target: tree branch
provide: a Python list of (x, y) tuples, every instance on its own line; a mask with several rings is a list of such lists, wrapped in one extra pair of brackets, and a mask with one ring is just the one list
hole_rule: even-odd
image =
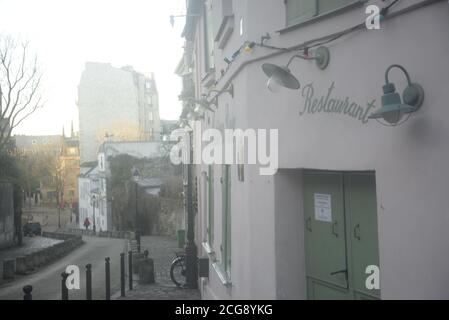
[[(25, 42), (14, 39), (10, 36), (0, 36), (0, 89), (2, 93), (0, 100), (5, 107), (0, 114), (0, 120), (2, 124), (0, 127), (0, 152), (4, 149), (7, 143), (9, 143), (13, 129), (20, 125), (26, 119), (38, 109), (42, 107), (41, 101), (41, 97), (37, 95), (41, 84), (42, 74), (39, 72), (37, 55), (30, 59), (28, 54), (29, 46), (29, 42)], [(21, 48), (18, 49), (19, 42)]]

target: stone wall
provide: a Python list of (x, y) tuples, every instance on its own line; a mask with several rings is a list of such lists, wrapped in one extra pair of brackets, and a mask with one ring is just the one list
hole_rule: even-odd
[(0, 248), (11, 246), (13, 242), (14, 234), (14, 211), (13, 192), (13, 188), (12, 184), (4, 182), (0, 182)]
[(160, 199), (161, 203), (161, 210), (159, 214), (158, 225), (158, 235), (176, 235), (176, 231), (180, 229), (184, 229), (185, 220), (185, 216), (183, 207), (183, 203), (182, 199), (177, 199), (161, 197)]

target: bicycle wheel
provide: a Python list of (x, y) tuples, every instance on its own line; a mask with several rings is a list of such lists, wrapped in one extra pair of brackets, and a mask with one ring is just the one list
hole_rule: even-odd
[(184, 259), (183, 257), (179, 257), (175, 259), (174, 259), (171, 266), (170, 273), (171, 280), (175, 283), (175, 285), (179, 287), (183, 285), (185, 279), (184, 264)]

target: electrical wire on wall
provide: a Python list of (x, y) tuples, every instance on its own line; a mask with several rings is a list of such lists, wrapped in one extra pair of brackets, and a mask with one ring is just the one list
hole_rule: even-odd
[[(266, 44), (266, 42), (272, 38), (268, 33), (261, 37), (260, 42), (250, 41), (246, 41), (234, 52), (230, 58), (225, 58), (224, 60), (227, 64), (225, 70), (221, 70), (220, 75), (214, 84), (216, 85), (222, 81), (226, 76), (232, 65), (236, 61), (243, 51), (250, 52), (255, 46), (259, 47), (279, 51), (279, 55), (286, 52), (293, 52), (298, 53), (298, 51), (307, 57), (310, 49), (331, 43), (345, 36), (358, 31), (366, 30), (366, 24), (363, 22), (347, 29), (320, 37), (312, 39), (291, 47), (279, 47)], [(433, 4), (443, 1), (444, 0), (426, 0), (403, 9), (390, 13), (391, 8), (402, 0), (395, 0), (380, 10), (381, 20), (385, 20), (400, 16), (410, 12), (424, 7)], [(216, 94), (210, 101), (214, 101), (228, 88), (230, 79), (221, 90), (217, 90)], [(253, 61), (257, 61), (263, 59), (263, 57), (259, 57), (252, 60)], [(245, 63), (249, 63), (252, 61), (248, 61)]]

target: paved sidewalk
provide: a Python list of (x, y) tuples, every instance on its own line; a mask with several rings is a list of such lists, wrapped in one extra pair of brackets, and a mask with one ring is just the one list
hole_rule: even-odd
[[(126, 297), (120, 297), (120, 292), (116, 293), (113, 298), (120, 300), (197, 300), (201, 299), (198, 289), (184, 289), (176, 287), (170, 278), (170, 269), (172, 260), (175, 258), (175, 252), (179, 252), (184, 250), (177, 247), (176, 238), (165, 236), (143, 236), (141, 239), (141, 253), (145, 250), (149, 250), (149, 257), (154, 260), (155, 274), (155, 284), (145, 285), (140, 285), (136, 283), (132, 291), (126, 290)], [(136, 273), (132, 276), (137, 278)]]

